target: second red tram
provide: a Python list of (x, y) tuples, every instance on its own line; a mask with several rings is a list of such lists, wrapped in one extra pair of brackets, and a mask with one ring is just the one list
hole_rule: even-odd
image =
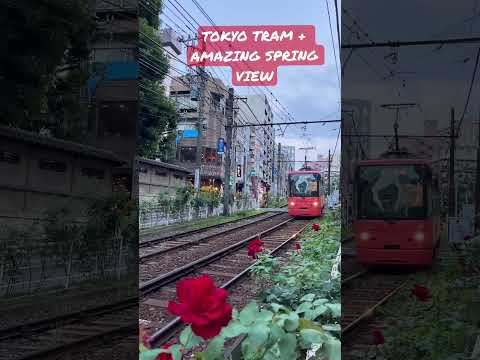
[(326, 203), (325, 199), (323, 179), (319, 171), (313, 170), (309, 170), (308, 168), (296, 171), (293, 171), (288, 174), (288, 212), (291, 216), (298, 217), (318, 217), (322, 215)]
[(432, 172), (429, 162), (421, 159), (382, 159), (360, 161), (357, 168), (355, 189), (356, 207), (356, 214), (354, 222), (354, 233), (358, 258), (360, 262), (367, 265), (382, 264), (401, 264), (419, 266), (430, 265), (434, 257), (435, 251), (439, 243), (440, 231), (440, 223), (438, 183), (432, 180)]

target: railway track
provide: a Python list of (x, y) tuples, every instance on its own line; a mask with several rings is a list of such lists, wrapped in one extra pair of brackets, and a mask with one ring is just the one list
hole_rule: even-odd
[(201, 236), (212, 235), (229, 229), (232, 225), (237, 224), (241, 225), (244, 224), (254, 223), (270, 217), (275, 216), (282, 213), (273, 213), (268, 212), (266, 213), (256, 214), (218, 224), (211, 225), (192, 230), (176, 232), (169, 234), (165, 236), (155, 236), (151, 238), (142, 240), (139, 243), (139, 248), (150, 247), (158, 243), (162, 243), (187, 237), (191, 237), (197, 234)]
[(3, 329), (0, 332), (0, 358), (7, 360), (19, 360), (51, 358), (72, 350), (83, 347), (92, 342), (118, 335), (130, 333), (138, 330), (138, 324), (132, 322), (138, 312), (138, 298), (132, 298), (122, 301), (86, 310), (49, 318)]
[(194, 239), (184, 238), (178, 240), (166, 242), (163, 247), (159, 248), (157, 246), (149, 248), (141, 249), (139, 271), (140, 283), (146, 282), (163, 274), (166, 274), (212, 253), (230, 246), (236, 243), (241, 239), (254, 236), (265, 230), (292, 218), (288, 214), (280, 213), (254, 222), (240, 225), (228, 229), (224, 231), (217, 231), (212, 234), (206, 234)]
[(372, 331), (385, 328), (389, 325), (382, 322), (384, 320), (376, 321), (374, 315), (377, 308), (384, 304), (409, 283), (409, 276), (405, 273), (376, 273), (366, 269), (362, 269), (342, 277), (342, 316), (341, 320), (342, 352), (342, 359), (347, 360), (359, 358), (348, 355), (353, 351), (366, 349), (373, 344)]
[(236, 284), (248, 274), (255, 261), (247, 255), (247, 245), (252, 239), (260, 238), (264, 243), (264, 248), (275, 254), (298, 236), (307, 226), (308, 222), (287, 218), (264, 229), (252, 235), (237, 236), (236, 242), (217, 251), (212, 251), (207, 255), (186, 264), (176, 269), (141, 283), (140, 288), (141, 297), (140, 312), (140, 318), (150, 323), (153, 328), (158, 329), (151, 337), (152, 345), (159, 345), (173, 337), (183, 327), (180, 319), (169, 314), (166, 308), (168, 301), (176, 298), (176, 288), (175, 283), (182, 278), (198, 276), (202, 274), (209, 274), (217, 284), (224, 288), (230, 288)]

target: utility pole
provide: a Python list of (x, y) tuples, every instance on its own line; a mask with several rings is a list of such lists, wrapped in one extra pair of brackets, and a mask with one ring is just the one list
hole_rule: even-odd
[(454, 108), (451, 108), (450, 135), (450, 143), (449, 166), (449, 183), (448, 206), (448, 236), (449, 242), (453, 242), (456, 240), (451, 237), (453, 233), (452, 229), (453, 220), (456, 216), (455, 211), (456, 210), (455, 199), (456, 195), (455, 186), (455, 129)]
[(304, 166), (307, 167), (307, 154), (309, 150), (313, 150), (316, 148), (312, 147), (305, 147), (303, 148), (299, 148), (299, 150), (304, 150), (305, 152), (305, 162)]
[(233, 134), (232, 128), (233, 122), (234, 88), (229, 88), (228, 93), (228, 97), (226, 101), (226, 133), (225, 156), (224, 187), (223, 206), (223, 215), (227, 217), (230, 213), (230, 187), (231, 165), (231, 158)]
[(329, 148), (328, 157), (328, 175), (327, 179), (328, 183), (327, 194), (330, 195), (331, 193), (331, 155), (330, 150)]
[(196, 159), (195, 182), (195, 190), (198, 192), (200, 188), (203, 148), (202, 140), (203, 122), (203, 118), (205, 95), (206, 75), (203, 67), (199, 67), (198, 71), (199, 75), (199, 87), (198, 110), (198, 117), (196, 125), (198, 134), (197, 135)]
[(278, 163), (277, 168), (277, 197), (281, 196), (280, 195), (280, 177), (281, 155), (281, 143), (278, 143), (278, 153), (277, 158)]
[(455, 210), (455, 151), (455, 127), (454, 110), (455, 109), (451, 108), (451, 113), (450, 140), (450, 144), (449, 167), (449, 198), (448, 196), (449, 204), (449, 217), (456, 217)]
[(475, 199), (475, 234), (478, 234), (480, 231), (480, 117), (479, 115), (478, 128), (477, 138), (478, 142), (477, 148), (476, 169), (476, 178)]

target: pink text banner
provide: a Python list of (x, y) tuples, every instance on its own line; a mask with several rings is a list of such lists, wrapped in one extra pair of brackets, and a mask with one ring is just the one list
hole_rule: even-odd
[(230, 66), (232, 70), (232, 84), (238, 86), (271, 86), (277, 84), (277, 66), (302, 65), (324, 65), (324, 47), (315, 43), (315, 27), (310, 25), (274, 26), (206, 26), (198, 28), (198, 46), (187, 48), (187, 65), (192, 66)]

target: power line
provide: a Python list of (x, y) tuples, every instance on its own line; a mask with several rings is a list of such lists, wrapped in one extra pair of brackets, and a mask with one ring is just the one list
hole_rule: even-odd
[(234, 127), (248, 127), (267, 126), (284, 125), (289, 124), (287, 125), (298, 124), (303, 124), (324, 123), (334, 123), (341, 122), (341, 120), (315, 120), (313, 121), (305, 121), (285, 122), (265, 123), (254, 124), (236, 125), (231, 126)]
[(480, 54), (480, 46), (477, 51), (476, 59), (472, 75), (469, 89), (464, 109), (456, 131), (457, 135), (459, 131), (465, 115), (469, 103), (472, 90), (475, 80), (478, 66)]
[(334, 41), (332, 26), (330, 13), (329, 8), (328, 0), (325, 0), (327, 11), (328, 16), (329, 24), (330, 31), (332, 44), (334, 55), (336, 71), (338, 82), (339, 87), (341, 83), (339, 72), (338, 64), (337, 60), (336, 49)]
[(470, 37), (468, 38), (460, 38), (444, 39), (428, 40), (406, 41), (399, 41), (377, 42), (363, 43), (353, 44), (349, 44), (341, 45), (341, 48), (344, 49), (374, 48), (387, 47), (391, 48), (393, 47), (416, 46), (434, 45), (457, 44), (480, 43), (480, 37)]

